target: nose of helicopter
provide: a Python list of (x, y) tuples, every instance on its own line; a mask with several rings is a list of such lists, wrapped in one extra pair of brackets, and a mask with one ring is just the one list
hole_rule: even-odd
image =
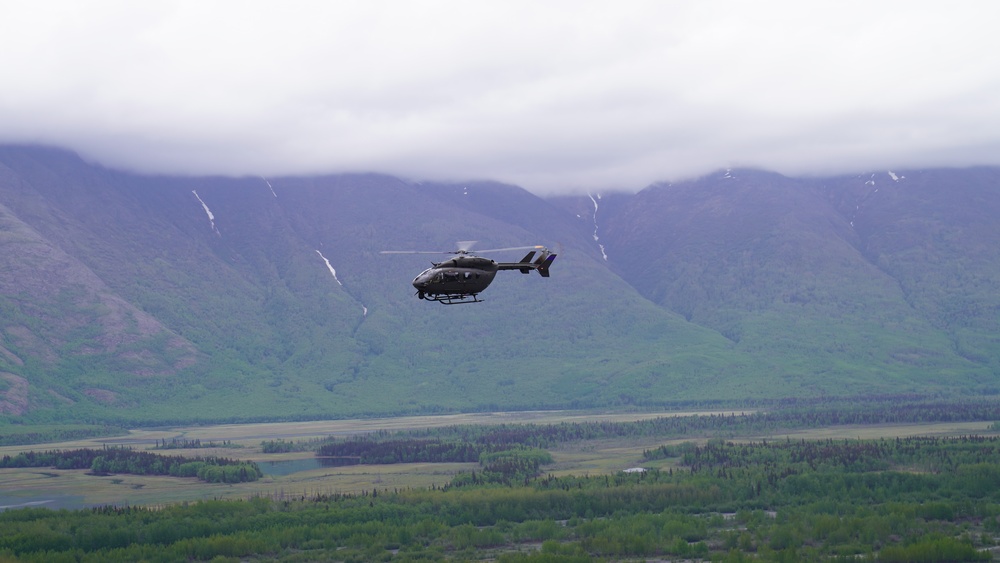
[(420, 290), (425, 289), (428, 285), (431, 278), (431, 274), (426, 270), (420, 274), (413, 280), (412, 284), (416, 289)]

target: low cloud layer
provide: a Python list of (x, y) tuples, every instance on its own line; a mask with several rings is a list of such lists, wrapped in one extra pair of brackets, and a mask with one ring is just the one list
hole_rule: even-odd
[(1000, 18), (1000, 4), (992, 2), (511, 2), (0, 2), (0, 142), (61, 145), (109, 167), (156, 173), (251, 175), (280, 175), (375, 171), (416, 179), (456, 180), (489, 179), (518, 184), (536, 192), (641, 188), (652, 182), (685, 178), (728, 167), (751, 166), (797, 175), (863, 172), (869, 169), (1000, 164), (1000, 35), (993, 29)]

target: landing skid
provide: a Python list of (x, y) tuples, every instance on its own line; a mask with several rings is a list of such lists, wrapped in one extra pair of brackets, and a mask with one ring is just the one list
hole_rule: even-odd
[(452, 295), (442, 294), (438, 294), (434, 295), (424, 294), (421, 298), (428, 300), (437, 302), (446, 305), (463, 304), (484, 302), (478, 298), (477, 294)]

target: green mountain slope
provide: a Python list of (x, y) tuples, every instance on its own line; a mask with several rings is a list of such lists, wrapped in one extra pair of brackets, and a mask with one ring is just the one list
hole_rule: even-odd
[[(15, 216), (34, 220), (44, 241), (80, 261), (82, 269), (195, 349), (187, 362), (156, 378), (137, 379), (129, 370), (108, 368), (66, 371), (11, 334), (12, 326), (4, 317), (4, 343), (14, 356), (35, 358), (37, 370), (8, 361), (2, 369), (29, 381), (29, 410), (51, 406), (42, 372), (58, 377), (60, 388), (81, 392), (82, 384), (103, 394), (104, 402), (81, 400), (48, 414), (57, 417), (102, 416), (146, 421), (258, 419), (503, 408), (507, 409), (604, 405), (711, 397), (713, 390), (690, 385), (692, 380), (711, 381), (741, 361), (729, 355), (729, 343), (711, 330), (691, 324), (639, 297), (629, 285), (569, 242), (551, 279), (506, 272), (484, 295), (488, 303), (460, 308), (439, 306), (414, 299), (409, 281), (427, 265), (426, 256), (380, 256), (385, 248), (453, 248), (455, 239), (481, 238), (487, 247), (545, 242), (537, 234), (448, 200), (446, 187), (410, 185), (381, 175), (296, 179), (148, 178), (95, 169), (62, 152), (11, 148), (4, 152), (3, 198)], [(44, 344), (69, 337), (60, 330), (33, 332), (35, 340)], [(557, 218), (560, 211), (520, 189), (515, 192)], [(30, 300), (58, 310), (61, 305), (41, 294)], [(67, 350), (58, 361), (79, 362), (85, 355)], [(5, 276), (4, 283), (15, 288), (29, 279)], [(29, 315), (22, 303), (14, 303), (17, 315)]]
[[(299, 178), (199, 178), (138, 176), (89, 165), (68, 152), (40, 148), (0, 146), (0, 410), (11, 420), (115, 420), (133, 423), (290, 419), (426, 412), (677, 404), (684, 402), (831, 395), (994, 392), (997, 372), (997, 229), (993, 227), (1000, 174), (995, 169), (912, 173), (874, 194), (868, 178), (797, 180), (752, 170), (721, 173), (692, 182), (653, 186), (639, 193), (542, 199), (519, 188), (492, 183), (417, 184), (378, 174)], [(471, 238), (482, 248), (543, 244), (559, 252), (551, 278), (502, 271), (480, 304), (448, 307), (415, 299), (410, 280), (438, 256), (378, 254), (385, 249), (449, 250)], [(963, 187), (941, 195), (942, 182)]]
[[(842, 188), (813, 181), (800, 181), (758, 171), (742, 170), (722, 172), (693, 182), (653, 186), (636, 195), (623, 209), (607, 219), (603, 236), (611, 265), (647, 298), (700, 324), (717, 330), (733, 342), (737, 351), (767, 365), (771, 375), (758, 378), (770, 393), (841, 394), (846, 387), (873, 393), (926, 392), (957, 392), (979, 385), (991, 388), (996, 370), (990, 363), (958, 353), (945, 327), (928, 316), (926, 308), (915, 307), (906, 289), (907, 282), (866, 253), (871, 235), (848, 211), (846, 201), (857, 201)], [(930, 285), (947, 294), (946, 281), (956, 274), (947, 267), (934, 270), (939, 279)], [(908, 221), (919, 221), (920, 212), (897, 208)], [(1000, 195), (996, 172), (989, 197), (995, 202)], [(965, 249), (956, 247), (942, 251), (954, 257), (965, 256)], [(983, 224), (981, 234), (998, 239), (996, 229)], [(1000, 262), (993, 257), (983, 269), (996, 272)], [(835, 195), (843, 198), (839, 205), (830, 199)]]
[[(920, 171), (837, 179), (825, 185), (828, 196), (853, 223), (860, 239), (859, 249), (866, 259), (897, 281), (905, 302), (924, 319), (948, 337), (956, 353), (972, 362), (989, 367), (993, 374), (1000, 373), (1000, 230), (997, 220), (1000, 215), (1000, 172), (994, 168), (974, 168), (958, 174), (947, 170)], [(845, 197), (857, 201), (853, 208)]]

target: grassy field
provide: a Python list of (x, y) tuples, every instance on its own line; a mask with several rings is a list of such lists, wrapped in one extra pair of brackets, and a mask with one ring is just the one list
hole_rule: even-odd
[[(382, 430), (393, 431), (477, 424), (489, 425), (510, 424), (551, 424), (596, 421), (629, 422), (660, 417), (742, 413), (751, 411), (685, 411), (626, 413), (585, 412), (573, 411), (542, 411), (506, 412), (362, 419), (277, 423), (233, 424), (130, 430), (126, 436), (86, 439), (55, 443), (0, 447), (0, 455), (15, 455), (21, 451), (82, 448), (124, 445), (143, 449), (153, 447), (158, 440), (186, 439), (220, 443), (226, 441), (243, 448), (225, 448), (220, 450), (198, 449), (194, 455), (217, 455), (258, 461), (261, 441), (281, 439), (302, 440), (332, 436), (349, 436)], [(180, 454), (183, 450), (170, 450)]]
[[(313, 452), (263, 454), (260, 442), (275, 439), (298, 440), (335, 435), (347, 436), (379, 430), (399, 430), (469, 424), (533, 423), (545, 424), (602, 420), (624, 422), (656, 417), (688, 415), (697, 413), (590, 413), (555, 411), (543, 412), (478, 414), (312, 422), (228, 425), (159, 429), (137, 429), (122, 437), (0, 448), (0, 455), (13, 455), (21, 451), (104, 447), (108, 445), (128, 445), (138, 449), (151, 449), (158, 440), (181, 438), (220, 443), (227, 442), (227, 447), (163, 450), (165, 455), (217, 456), (261, 462), (298, 462), (304, 469), (284, 474), (267, 474), (257, 482), (235, 484), (211, 484), (189, 478), (126, 475), (92, 476), (86, 470), (26, 469), (0, 469), (0, 507), (31, 505), (72, 508), (95, 505), (155, 505), (218, 498), (245, 498), (257, 495), (293, 497), (321, 493), (357, 493), (374, 489), (421, 488), (444, 485), (458, 472), (479, 469), (478, 463), (424, 463), (335, 467), (316, 467)], [(612, 473), (636, 466), (667, 467), (667, 461), (643, 462), (642, 452), (667, 443), (685, 440), (635, 439), (577, 441), (551, 450), (554, 463), (542, 469), (554, 475), (591, 475)], [(764, 436), (752, 436), (741, 439), (828, 439), (922, 436), (946, 436), (993, 433), (986, 422), (966, 423), (949, 423), (840, 426)]]

